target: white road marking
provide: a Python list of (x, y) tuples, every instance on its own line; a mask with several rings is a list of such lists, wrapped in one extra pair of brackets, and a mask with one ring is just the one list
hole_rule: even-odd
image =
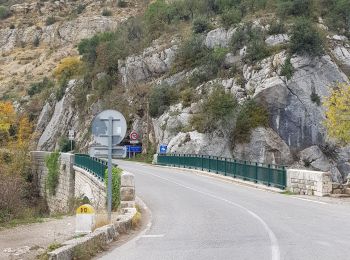
[(310, 202), (321, 204), (326, 205), (329, 203), (318, 201), (317, 201), (309, 199), (303, 198), (292, 196), (290, 197), (296, 199), (297, 199)]
[(150, 175), (164, 180), (187, 189), (194, 191), (207, 196), (217, 199), (244, 210), (245, 211), (261, 223), (264, 228), (267, 232), (270, 240), (271, 246), (271, 259), (274, 260), (280, 260), (280, 251), (277, 239), (274, 233), (273, 232), (264, 220), (259, 216), (257, 214), (241, 205), (234, 202), (206, 192), (184, 185), (173, 180), (156, 175), (151, 173), (147, 173), (148, 177)]
[(145, 238), (159, 238), (164, 237), (164, 234), (160, 234), (158, 235), (143, 235), (140, 237)]

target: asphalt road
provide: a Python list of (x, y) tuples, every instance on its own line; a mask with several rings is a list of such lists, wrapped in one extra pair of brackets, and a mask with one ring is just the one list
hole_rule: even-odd
[(260, 259), (269, 259), (276, 260), (280, 259), (311, 260), (332, 259), (343, 260), (350, 259), (350, 206), (346, 204), (336, 204), (304, 200), (291, 196), (269, 192), (225, 182), (217, 179), (198, 175), (183, 170), (150, 166), (123, 161), (118, 161), (119, 166), (126, 170), (135, 174), (137, 195), (146, 203), (152, 213), (151, 227), (135, 238), (101, 258), (106, 260), (125, 259), (140, 259), (144, 260), (153, 259), (165, 260), (170, 259)]

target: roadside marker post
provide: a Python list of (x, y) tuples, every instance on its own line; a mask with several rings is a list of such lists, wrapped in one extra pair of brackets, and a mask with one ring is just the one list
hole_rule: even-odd
[(76, 228), (75, 232), (78, 234), (84, 234), (91, 233), (94, 227), (95, 223), (95, 212), (94, 208), (90, 205), (88, 204), (84, 204), (76, 209)]

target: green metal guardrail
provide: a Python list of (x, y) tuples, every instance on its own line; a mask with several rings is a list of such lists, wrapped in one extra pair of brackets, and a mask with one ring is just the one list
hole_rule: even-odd
[(286, 168), (283, 166), (268, 164), (254, 163), (247, 161), (243, 161), (227, 158), (201, 155), (181, 154), (158, 154), (158, 159), (157, 164), (162, 165), (198, 169), (205, 171), (214, 172), (218, 174), (222, 174), (226, 176), (230, 176), (234, 178), (238, 178), (255, 182), (284, 189), (286, 188)]
[(74, 165), (75, 165), (86, 170), (97, 177), (102, 181), (104, 180), (105, 172), (108, 167), (106, 162), (102, 160), (95, 158), (85, 154), (75, 154), (75, 158)]

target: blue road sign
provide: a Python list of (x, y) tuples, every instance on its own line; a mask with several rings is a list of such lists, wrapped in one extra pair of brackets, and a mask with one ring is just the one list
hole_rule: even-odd
[(160, 153), (162, 154), (166, 154), (167, 152), (167, 145), (160, 145)]
[(141, 153), (142, 151), (142, 146), (127, 146), (127, 152)]

